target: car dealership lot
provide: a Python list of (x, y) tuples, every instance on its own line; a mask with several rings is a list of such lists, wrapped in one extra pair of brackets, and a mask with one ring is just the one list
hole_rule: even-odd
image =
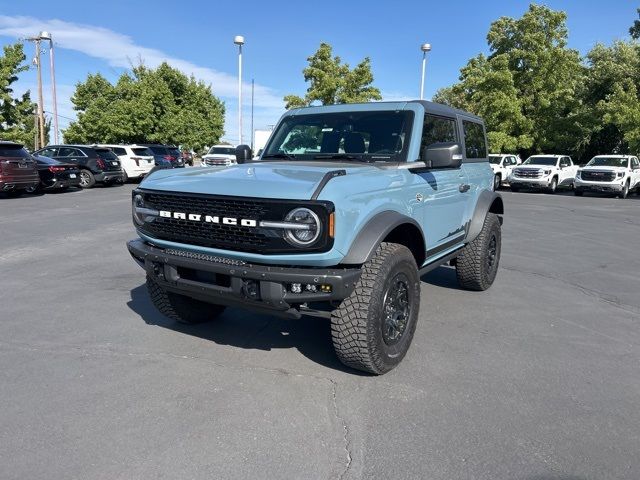
[(328, 322), (320, 319), (285, 320), (229, 309), (218, 322), (194, 327), (176, 324), (156, 313), (146, 295), (143, 272), (128, 256), (124, 241), (135, 236), (130, 219), (130, 185), (1, 200), (0, 301), (0, 470), (2, 478), (311, 478), (548, 479), (637, 479), (640, 474), (640, 381), (640, 251), (640, 196), (623, 199), (504, 192), (503, 255), (497, 281), (486, 294), (457, 289), (454, 271), (443, 267), (423, 277), (421, 316), (412, 347), (402, 364), (384, 377), (370, 377), (342, 367), (332, 350)]

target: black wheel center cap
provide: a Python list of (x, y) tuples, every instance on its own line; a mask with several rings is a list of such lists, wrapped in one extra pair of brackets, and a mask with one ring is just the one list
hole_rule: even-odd
[(399, 273), (394, 277), (385, 293), (383, 303), (383, 315), (382, 334), (384, 342), (388, 345), (393, 345), (399, 342), (405, 332), (410, 317), (411, 309), (409, 297), (409, 281), (407, 277), (404, 273)]

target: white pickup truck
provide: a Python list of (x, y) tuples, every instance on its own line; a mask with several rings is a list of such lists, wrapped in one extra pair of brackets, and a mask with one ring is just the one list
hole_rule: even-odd
[(586, 191), (594, 191), (599, 192), (612, 193), (616, 195), (620, 198), (626, 198), (631, 191), (635, 190), (640, 192), (640, 163), (637, 157), (626, 155), (598, 155), (591, 159), (586, 166), (578, 170), (575, 181), (575, 195), (580, 196)]
[(498, 190), (502, 186), (507, 183), (508, 179), (512, 172), (513, 168), (522, 163), (518, 156), (513, 154), (489, 154), (489, 162), (494, 174), (494, 190)]
[(543, 190), (553, 194), (560, 187), (573, 187), (578, 168), (569, 156), (563, 155), (533, 155), (526, 160), (519, 166), (514, 168), (508, 180), (512, 191), (516, 192), (524, 188)]

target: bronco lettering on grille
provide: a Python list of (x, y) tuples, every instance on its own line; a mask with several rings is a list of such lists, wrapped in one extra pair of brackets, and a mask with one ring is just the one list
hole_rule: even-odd
[(245, 227), (257, 227), (257, 221), (252, 219), (239, 219), (231, 217), (223, 217), (188, 213), (184, 212), (175, 212), (160, 210), (159, 215), (160, 217), (208, 223), (230, 225), (235, 226), (239, 225)]

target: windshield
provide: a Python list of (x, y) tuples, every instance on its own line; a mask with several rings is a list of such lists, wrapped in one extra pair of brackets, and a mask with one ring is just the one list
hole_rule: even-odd
[(286, 158), (291, 160), (330, 159), (353, 159), (367, 161), (406, 161), (409, 136), (413, 118), (413, 111), (352, 111), (350, 112), (294, 115), (285, 117), (274, 134), (262, 158)]
[(209, 151), (208, 150), (208, 154), (230, 155), (236, 156), (235, 155), (236, 151), (235, 148), (231, 147), (211, 147)]
[(21, 146), (23, 145), (0, 145), (0, 157), (13, 157), (26, 158), (30, 158), (30, 156), (26, 149)]
[(529, 157), (522, 165), (542, 165), (555, 166), (559, 158), (553, 157), (542, 157), (537, 156), (535, 157)]
[(601, 166), (618, 167), (622, 167), (626, 168), (628, 163), (628, 159), (626, 158), (618, 157), (614, 158), (610, 157), (595, 157), (590, 161), (588, 162), (586, 166)]
[(149, 149), (145, 147), (133, 147), (132, 150), (135, 155), (140, 156), (153, 156), (153, 152)]
[(489, 162), (492, 164), (500, 164), (502, 157), (500, 156), (496, 156), (490, 155), (489, 158)]
[(167, 151), (166, 147), (158, 146), (151, 146), (149, 147), (148, 147), (154, 154), (159, 155), (164, 155), (168, 152)]
[(104, 149), (96, 149), (95, 151), (98, 157), (105, 160), (118, 160), (118, 158), (113, 151)]

